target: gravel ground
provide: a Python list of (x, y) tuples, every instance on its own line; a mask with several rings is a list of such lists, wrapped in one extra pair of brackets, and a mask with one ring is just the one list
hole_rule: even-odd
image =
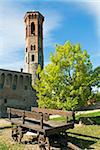
[(0, 127), (9, 126), (11, 125), (11, 123), (5, 119), (0, 119)]

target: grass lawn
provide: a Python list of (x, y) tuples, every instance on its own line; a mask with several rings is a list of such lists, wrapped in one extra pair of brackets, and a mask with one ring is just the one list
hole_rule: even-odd
[(78, 119), (80, 117), (96, 117), (100, 116), (100, 111), (96, 111), (98, 112), (93, 112), (87, 113), (89, 112), (81, 114), (76, 114), (76, 118)]
[(74, 144), (75, 144), (81, 148), (83, 149), (81, 150), (89, 150), (91, 149), (100, 150), (100, 126), (98, 125), (76, 125), (75, 128), (68, 131), (69, 141), (70, 141)]

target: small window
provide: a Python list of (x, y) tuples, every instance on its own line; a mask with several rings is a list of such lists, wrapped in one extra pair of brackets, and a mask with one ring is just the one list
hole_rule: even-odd
[(31, 34), (35, 34), (35, 25), (33, 21), (31, 24)]
[(4, 99), (4, 103), (7, 103), (7, 99)]
[(31, 45), (31, 50), (35, 50), (36, 48), (35, 44), (34, 46), (32, 45)]
[(27, 53), (27, 49), (26, 47), (26, 51)]
[(32, 55), (32, 61), (34, 61), (34, 55)]
[(26, 29), (26, 36), (27, 38), (27, 34), (28, 30), (27, 32), (27, 26)]
[(26, 85), (25, 84), (24, 88), (26, 91), (28, 89)]
[(33, 46), (31, 44), (31, 50), (33, 50)]
[(34, 50), (36, 50), (36, 46), (34, 44)]

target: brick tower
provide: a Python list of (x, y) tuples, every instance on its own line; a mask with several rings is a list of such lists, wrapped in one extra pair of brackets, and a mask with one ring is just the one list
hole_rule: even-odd
[(44, 17), (39, 12), (35, 11), (33, 12), (27, 12), (24, 18), (24, 20), (26, 28), (26, 40), (25, 57), (25, 71), (32, 74), (32, 84), (36, 83), (35, 82), (36, 76), (36, 71), (39, 63), (40, 64), (42, 69), (44, 64), (43, 47), (43, 25)]

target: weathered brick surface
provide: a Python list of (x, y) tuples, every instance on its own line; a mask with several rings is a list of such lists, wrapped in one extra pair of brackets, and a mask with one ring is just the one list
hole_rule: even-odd
[(32, 89), (31, 82), (31, 74), (20, 72), (13, 71), (0, 69), (0, 117), (5, 117), (7, 115), (6, 112), (6, 108), (9, 107), (19, 108), (22, 109), (31, 110), (31, 106), (37, 106), (36, 98), (36, 94), (34, 90)]
[[(39, 63), (40, 64), (42, 69), (43, 67), (44, 62), (43, 49), (43, 25), (44, 17), (38, 12), (27, 12), (24, 18), (25, 25), (26, 39), (25, 57), (25, 71), (32, 74), (32, 82), (34, 85), (36, 77), (36, 71)], [(32, 30), (32, 22), (34, 25), (34, 30)], [(32, 55), (34, 55), (34, 61), (32, 61)], [(31, 49), (31, 46), (35, 47), (35, 49)], [(27, 48), (27, 52), (26, 50)]]

